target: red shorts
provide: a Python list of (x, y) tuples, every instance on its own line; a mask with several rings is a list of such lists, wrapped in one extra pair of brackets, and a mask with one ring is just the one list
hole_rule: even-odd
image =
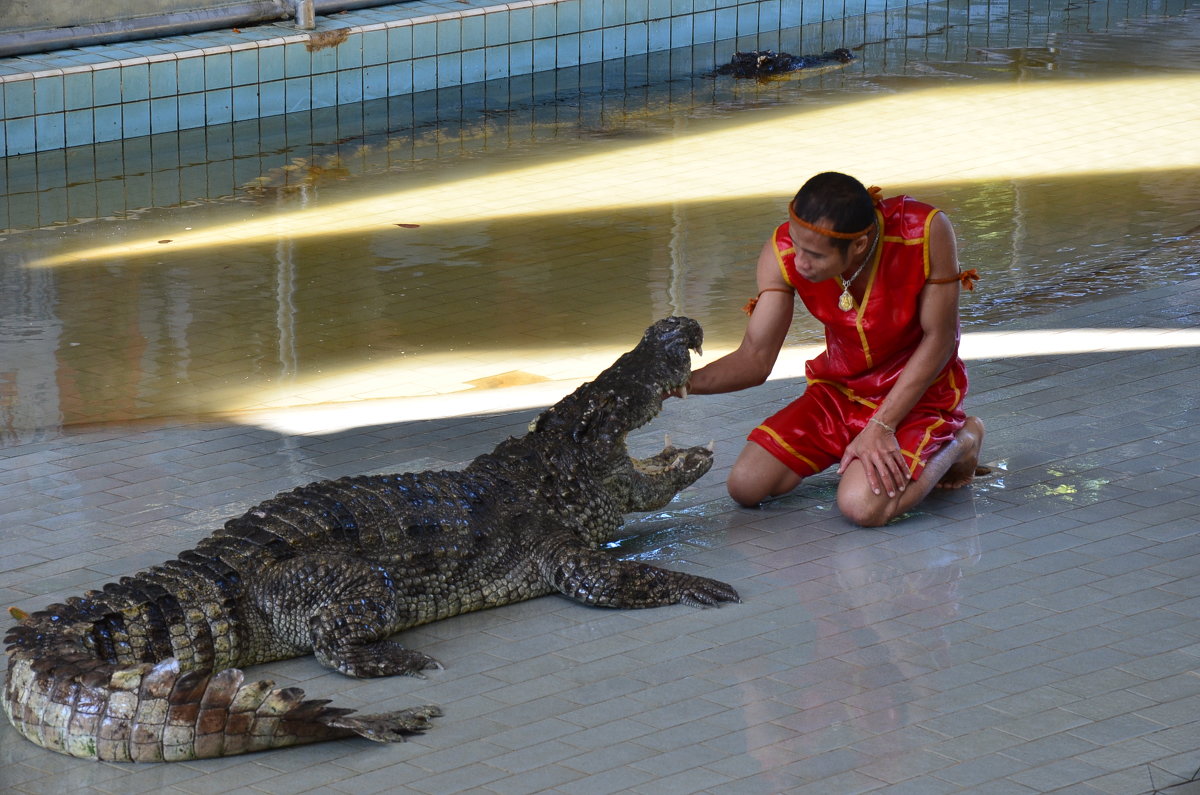
[[(848, 445), (863, 429), (878, 407), (850, 399), (830, 383), (809, 383), (803, 394), (779, 412), (767, 419), (749, 434), (748, 439), (760, 445), (801, 477), (808, 477), (838, 463)], [(897, 427), (896, 435), (913, 480), (919, 478), (929, 458), (951, 440), (965, 422), (966, 416), (959, 405), (951, 409), (920, 401)]]

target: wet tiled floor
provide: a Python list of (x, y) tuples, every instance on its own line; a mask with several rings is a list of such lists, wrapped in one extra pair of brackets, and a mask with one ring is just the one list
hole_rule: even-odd
[[(1200, 766), (1200, 389), (1200, 281), (1185, 265), (1195, 237), (1194, 79), (1142, 84), (1156, 109), (1139, 114), (1142, 147), (1100, 163), (1101, 138), (1128, 134), (1120, 84), (1101, 84), (1074, 105), (1076, 128), (1020, 142), (1002, 140), (996, 112), (987, 117), (994, 181), (1012, 181), (1011, 203), (994, 191), (952, 213), (987, 289), (1006, 278), (1007, 261), (990, 256), (979, 219), (1012, 208), (1011, 270), (1028, 283), (1007, 312), (999, 305), (965, 326), (964, 347), (973, 381), (968, 407), (988, 424), (984, 459), (995, 471), (963, 491), (935, 495), (917, 512), (881, 530), (854, 529), (832, 509), (835, 479), (827, 473), (759, 511), (734, 507), (723, 482), (749, 428), (798, 392), (801, 351), (784, 358), (775, 381), (745, 393), (678, 400), (634, 438), (635, 453), (651, 452), (663, 438), (716, 443), (717, 467), (661, 513), (633, 517), (621, 552), (731, 582), (744, 602), (714, 610), (595, 611), (552, 597), (440, 622), (402, 636), (446, 665), (426, 678), (355, 681), (325, 671), (310, 657), (264, 666), (255, 672), (350, 707), (383, 710), (434, 702), (446, 710), (431, 732), (397, 747), (350, 741), (222, 760), (135, 766), (83, 762), (38, 749), (0, 721), (0, 790), (18, 792), (674, 793), (1186, 793)], [(255, 334), (229, 334), (226, 308), (206, 316), (199, 301), (207, 288), (262, 296), (229, 277), (130, 267), (96, 267), (114, 281), (59, 278), (57, 294), (48, 270), (28, 269), (12, 291), (62, 325), (43, 335), (14, 336), (12, 382), (0, 377), (0, 395), (22, 398), (0, 453), (0, 605), (33, 609), (170, 558), (252, 503), (307, 481), (346, 474), (457, 467), (525, 427), (535, 412), (635, 341), (643, 316), (701, 304), (714, 339), (723, 309), (688, 294), (670, 266), (652, 261), (642, 300), (621, 308), (596, 300), (582, 342), (551, 327), (546, 342), (482, 356), (417, 357), (389, 370), (386, 355), (346, 368), (357, 385), (282, 380), (279, 390), (216, 421), (209, 389), (238, 366)], [(1028, 264), (1076, 247), (1084, 264), (1102, 256), (1097, 240), (1112, 250), (1107, 294), (1072, 294), (1070, 279), (1047, 288)], [(949, 197), (954, 168), (931, 177), (919, 162), (878, 157), (865, 134), (851, 163), (889, 187), (911, 183)], [(736, 262), (720, 222), (733, 204), (689, 205), (694, 237), (681, 239), (682, 261)], [(150, 405), (189, 366), (214, 378), (185, 385), (209, 421), (172, 419), (188, 412)], [(1108, 207), (1133, 206), (1131, 217), (1090, 214), (1078, 224), (1057, 223), (1056, 209), (1103, 185)], [(910, 129), (936, 157), (946, 142), (969, 135), (980, 108), (958, 108), (957, 125)], [(191, 312), (217, 330), (212, 347), (174, 345), (176, 312)], [(345, 270), (324, 269), (327, 303), (359, 307), (362, 294)], [(279, 323), (279, 374), (315, 347)], [(98, 296), (141, 289), (150, 297), (136, 324)], [(1125, 281), (1122, 256), (1185, 264)], [(844, 118), (821, 132), (829, 146), (868, 123)], [(572, 194), (535, 179), (526, 190), (545, 205)], [(583, 248), (617, 248), (609, 214)], [(417, 323), (444, 322), (450, 302), (428, 302)], [(341, 323), (347, 349), (374, 329)], [(83, 410), (112, 392), (123, 400), (90, 416)], [(71, 410), (84, 419), (65, 430), (44, 430)], [(1086, 176), (1082, 183), (1053, 177), (1066, 164)], [(769, 198), (738, 213), (768, 215), (777, 185)], [(85, 313), (120, 327), (98, 334)], [(554, 298), (536, 309), (547, 314), (569, 305)], [(1145, 171), (1169, 156), (1167, 177)], [(1130, 234), (1134, 223), (1153, 228), (1156, 236)], [(905, 124), (910, 104), (888, 118)]]
[[(1083, 350), (974, 359), (972, 408), (989, 426), (984, 458), (996, 471), (966, 490), (933, 496), (918, 512), (882, 530), (855, 530), (831, 509), (833, 479), (827, 474), (760, 510), (739, 509), (724, 495), (723, 478), (749, 428), (799, 389), (796, 380), (778, 380), (748, 393), (676, 401), (634, 439), (635, 451), (649, 451), (666, 432), (682, 440), (717, 440), (717, 467), (659, 515), (634, 517), (624, 551), (735, 584), (745, 601), (718, 609), (595, 610), (553, 596), (434, 624), (405, 634), (404, 641), (445, 663), (425, 679), (348, 680), (305, 658), (262, 667), (268, 676), (347, 706), (380, 709), (435, 702), (446, 710), (433, 731), (399, 746), (352, 741), (204, 762), (136, 766), (83, 762), (41, 750), (0, 725), (0, 776), (8, 792), (223, 792), (601, 793), (622, 792), (1151, 793), (1192, 778), (1200, 766), (1200, 459), (1197, 325), (1200, 279), (1073, 307), (1003, 326), (1015, 339), (1053, 340), (1055, 330), (1107, 329)], [(362, 472), (455, 467), (525, 426), (533, 411), (389, 424), (297, 438), (235, 425), (97, 429), (0, 450), (0, 511), (8, 542), (0, 557), (0, 602), (31, 608), (167, 558), (261, 497), (312, 479)], [(1162, 330), (1155, 340), (1126, 337), (1129, 330)]]

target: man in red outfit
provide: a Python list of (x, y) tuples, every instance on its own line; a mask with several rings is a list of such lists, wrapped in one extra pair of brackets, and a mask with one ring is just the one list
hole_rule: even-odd
[(861, 526), (880, 526), (912, 508), (937, 487), (957, 488), (971, 482), (985, 432), (979, 418), (966, 416), (961, 407), (967, 388), (966, 370), (958, 354), (959, 330), (958, 298), (962, 284), (971, 287), (975, 271), (960, 272), (953, 228), (944, 213), (903, 195), (880, 201), (853, 177), (829, 171), (809, 179), (789, 205), (789, 220), (778, 227), (762, 249), (757, 266), (758, 295), (739, 349), (694, 372), (686, 390), (694, 394), (729, 392), (760, 384), (769, 376), (791, 324), (796, 295), (825, 328), (826, 350), (806, 364), (807, 388), (798, 399), (753, 430), (728, 479), (729, 495), (748, 508), (794, 489), (803, 479), (838, 463), (838, 507), (847, 518)]

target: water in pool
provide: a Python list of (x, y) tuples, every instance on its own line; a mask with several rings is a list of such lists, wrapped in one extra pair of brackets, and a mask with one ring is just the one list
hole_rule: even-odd
[[(1176, 13), (1115, 21), (1099, 32), (1041, 31), (1016, 35), (1016, 18), (984, 34), (947, 29), (915, 39), (853, 23), (797, 33), (791, 43), (808, 51), (851, 45), (860, 57), (845, 69), (753, 82), (702, 75), (732, 44), (472, 88), (118, 145), (7, 161), (9, 191), (0, 220), (0, 432), (10, 438), (86, 424), (214, 417), (254, 419), (271, 410), (338, 404), (361, 410), (397, 398), (443, 405), (462, 395), (485, 396), (480, 411), (502, 405), (501, 395), (545, 384), (549, 401), (599, 369), (657, 317), (680, 312), (702, 321), (712, 353), (737, 345), (758, 250), (800, 183), (816, 171), (835, 169), (940, 206), (956, 224), (964, 267), (978, 268), (984, 279), (962, 302), (966, 333), (1078, 300), (1195, 277), (1200, 249), (1200, 66), (1200, 17), (1185, 4)], [(58, 191), (19, 193), (18, 171), (67, 173)], [(817, 342), (816, 326), (798, 316), (791, 342)]]

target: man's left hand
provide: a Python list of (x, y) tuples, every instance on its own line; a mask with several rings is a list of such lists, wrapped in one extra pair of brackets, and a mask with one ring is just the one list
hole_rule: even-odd
[(854, 459), (862, 461), (868, 483), (874, 493), (878, 495), (885, 491), (891, 497), (904, 490), (910, 478), (900, 446), (894, 434), (876, 423), (869, 423), (849, 445), (842, 456), (838, 471), (839, 475), (843, 474)]

